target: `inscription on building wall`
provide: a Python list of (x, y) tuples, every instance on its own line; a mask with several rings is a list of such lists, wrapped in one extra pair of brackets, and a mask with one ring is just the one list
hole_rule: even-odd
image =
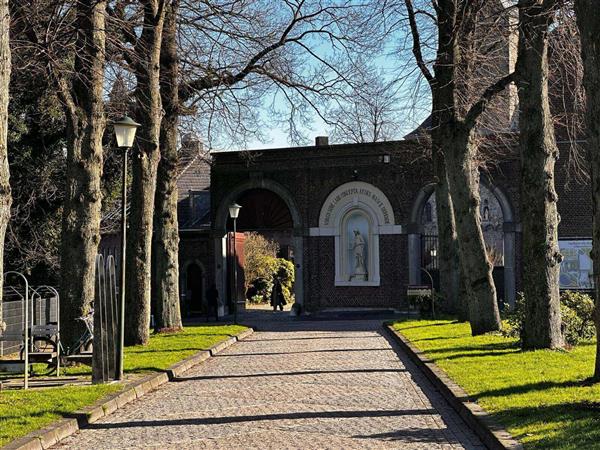
[(331, 220), (331, 216), (337, 204), (349, 197), (357, 197), (355, 198), (365, 197), (371, 199), (379, 208), (384, 219), (384, 224), (391, 224), (390, 212), (382, 200), (377, 195), (377, 194), (368, 189), (364, 188), (351, 187), (337, 194), (327, 206), (324, 218), (324, 225), (326, 226), (330, 225)]

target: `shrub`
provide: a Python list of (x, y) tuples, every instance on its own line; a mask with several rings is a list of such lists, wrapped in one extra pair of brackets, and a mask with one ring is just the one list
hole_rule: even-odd
[[(561, 317), (562, 321), (561, 328), (565, 342), (569, 345), (577, 345), (580, 341), (592, 339), (595, 334), (595, 330), (593, 321), (594, 305), (592, 298), (588, 295), (583, 293), (570, 291), (566, 291), (561, 294)], [(524, 328), (525, 306), (525, 300), (523, 294), (519, 293), (516, 300), (515, 307), (505, 315), (504, 320), (503, 334), (510, 337), (521, 337)]]
[(278, 244), (255, 232), (251, 232), (245, 234), (244, 249), (244, 272), (247, 285), (250, 286), (256, 280), (260, 278), (268, 279), (271, 275), (273, 268), (273, 263), (279, 248)]
[(253, 303), (270, 302), (273, 285), (276, 278), (282, 284), (282, 291), (286, 302), (293, 302), (294, 298), (292, 288), (295, 277), (295, 271), (293, 263), (283, 258), (275, 258), (279, 247), (277, 243), (268, 239), (257, 233), (253, 232), (246, 234), (246, 239), (244, 244), (245, 260), (245, 277), (247, 284), (247, 292), (248, 300)]
[[(421, 317), (429, 317), (433, 318), (432, 309), (432, 305), (431, 296), (427, 295), (415, 297), (411, 300), (418, 310)], [(444, 303), (444, 297), (437, 292), (435, 292), (434, 297), (434, 302), (435, 314), (441, 314)]]
[(563, 334), (566, 342), (571, 345), (576, 345), (583, 340), (589, 340), (593, 338), (595, 334), (595, 329), (593, 319), (595, 305), (592, 299), (589, 295), (583, 293), (570, 291), (565, 291), (561, 296), (561, 304), (562, 326)]
[(518, 292), (514, 308), (511, 309), (508, 305), (502, 309), (504, 313), (504, 317), (502, 330), (502, 334), (508, 337), (513, 337), (520, 338), (523, 330), (525, 313), (525, 300), (522, 292)]

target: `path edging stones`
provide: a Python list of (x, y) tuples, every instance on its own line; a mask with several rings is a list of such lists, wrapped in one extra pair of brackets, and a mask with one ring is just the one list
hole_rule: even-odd
[(248, 337), (255, 331), (251, 327), (242, 332), (193, 355), (174, 364), (163, 372), (152, 374), (128, 384), (125, 390), (104, 397), (94, 404), (74, 412), (67, 418), (61, 419), (39, 430), (34, 431), (3, 446), (2, 450), (45, 450), (56, 444), (65, 438), (74, 434), (84, 427), (95, 422), (101, 418), (109, 415), (133, 401), (156, 389), (162, 385), (174, 379), (182, 376), (184, 372), (221, 352), (235, 343)]
[(523, 450), (523, 445), (501, 426), (480, 406), (476, 402), (471, 400), (463, 388), (450, 379), (447, 374), (422, 352), (411, 343), (406, 337), (396, 330), (390, 324), (386, 323), (384, 328), (392, 338), (421, 370), (434, 386), (451, 406), (472, 429), (486, 446), (493, 450)]

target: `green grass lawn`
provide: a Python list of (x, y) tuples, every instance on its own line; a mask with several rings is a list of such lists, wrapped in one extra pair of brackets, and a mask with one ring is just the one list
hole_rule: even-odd
[(516, 340), (497, 335), (471, 336), (468, 323), (459, 323), (449, 320), (406, 320), (394, 324), (394, 328), (399, 331), (430, 358), (461, 386), (528, 448), (577, 449), (600, 449), (600, 384), (588, 385), (584, 381), (592, 376), (595, 354), (595, 344), (584, 343), (569, 351), (520, 351)]
[[(11, 441), (32, 431), (38, 429), (83, 407), (92, 404), (105, 395), (120, 390), (122, 385), (71, 386), (23, 391), (4, 391), (0, 393), (0, 447)], [(127, 347), (124, 356), (124, 367), (126, 374), (140, 374), (163, 370), (179, 361), (243, 331), (246, 327), (231, 325), (219, 325), (205, 326), (186, 326), (185, 330), (179, 333), (152, 335), (147, 346)], [(86, 375), (91, 373), (88, 367), (81, 366), (68, 368), (63, 372), (69, 375)]]

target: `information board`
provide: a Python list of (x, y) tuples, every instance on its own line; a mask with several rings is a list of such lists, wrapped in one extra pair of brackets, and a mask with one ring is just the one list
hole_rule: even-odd
[(593, 288), (593, 267), (590, 255), (592, 248), (592, 243), (591, 239), (584, 239), (580, 240), (559, 240), (559, 245), (563, 258), (560, 269), (560, 289), (584, 290)]

